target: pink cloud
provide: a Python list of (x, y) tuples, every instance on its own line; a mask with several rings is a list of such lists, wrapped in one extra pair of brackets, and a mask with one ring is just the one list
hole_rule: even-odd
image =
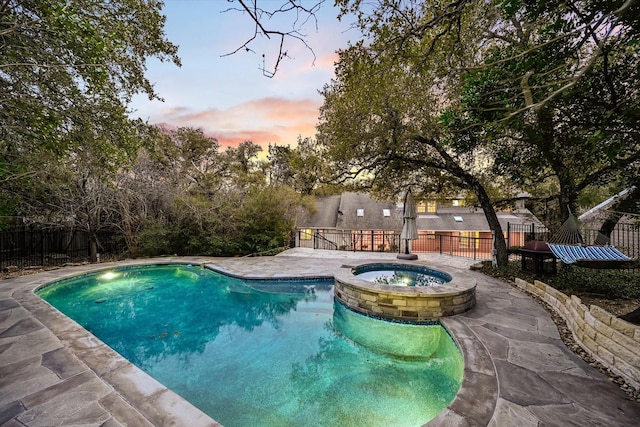
[(315, 65), (319, 68), (333, 74), (335, 66), (335, 63), (339, 60), (339, 56), (337, 52), (332, 52), (324, 55), (320, 56), (316, 59)]
[(234, 105), (226, 109), (213, 108), (197, 111), (184, 107), (171, 108), (163, 111), (151, 120), (157, 123), (163, 123), (167, 128), (186, 127), (200, 128), (209, 136), (215, 137), (223, 148), (236, 146), (246, 140), (262, 146), (264, 151), (270, 143), (295, 146), (298, 136), (311, 137), (315, 136), (315, 127), (318, 117), (319, 102), (309, 99), (293, 100), (276, 97), (268, 97), (249, 101)]

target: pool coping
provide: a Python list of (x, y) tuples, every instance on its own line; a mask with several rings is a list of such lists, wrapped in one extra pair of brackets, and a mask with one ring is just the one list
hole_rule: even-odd
[[(133, 418), (142, 424), (144, 419), (152, 425), (188, 425), (192, 427), (221, 425), (177, 394), (134, 365), (87, 330), (36, 295), (37, 291), (56, 281), (123, 267), (136, 266), (191, 264), (198, 265), (229, 276), (247, 280), (295, 280), (332, 279), (325, 274), (291, 277), (283, 276), (278, 278), (259, 274), (248, 276), (235, 273), (214, 263), (186, 258), (169, 259), (149, 259), (100, 264), (93, 264), (57, 270), (54, 278), (35, 280), (15, 291), (12, 296), (60, 340), (61, 344), (80, 360), (99, 378), (115, 391), (121, 401), (106, 408), (116, 412), (115, 417)], [(473, 338), (471, 331), (461, 322), (451, 317), (442, 323), (459, 347), (465, 361), (463, 382), (457, 396), (448, 408), (435, 419), (425, 425), (432, 426), (441, 424), (440, 418), (446, 419), (452, 417), (478, 418), (477, 406), (483, 393), (476, 390), (477, 376), (482, 375), (493, 379), (496, 384), (495, 372), (486, 363), (487, 357), (471, 357), (470, 352), (484, 349)], [(482, 411), (483, 416), (478, 420), (481, 424), (489, 420), (492, 412)], [(495, 407), (496, 394), (491, 404), (484, 403), (483, 407)], [(473, 405), (462, 404), (470, 397), (475, 401)], [(457, 271), (445, 271), (449, 274), (459, 275)], [(473, 414), (466, 410), (473, 408)]]
[[(349, 284), (365, 289), (372, 289), (391, 294), (402, 295), (410, 294), (442, 296), (451, 296), (455, 295), (461, 291), (465, 291), (475, 286), (476, 281), (472, 278), (473, 285), (462, 283), (457, 271), (453, 271), (445, 268), (438, 268), (437, 271), (446, 273), (452, 277), (450, 281), (442, 285), (426, 286), (398, 286), (378, 283), (361, 278), (351, 271), (360, 267), (375, 265), (408, 266), (413, 266), (420, 265), (415, 262), (405, 261), (396, 261), (387, 263), (377, 262), (358, 262), (348, 265), (344, 265), (336, 270), (334, 277), (339, 280), (348, 280)], [(427, 268), (430, 270), (436, 270), (432, 268)]]

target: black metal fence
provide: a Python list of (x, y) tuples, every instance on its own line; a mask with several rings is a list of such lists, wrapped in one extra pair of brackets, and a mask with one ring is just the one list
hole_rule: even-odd
[[(10, 266), (14, 266), (20, 269), (38, 266), (57, 266), (69, 263), (78, 263), (90, 261), (90, 252), (89, 233), (83, 230), (63, 228), (45, 228), (27, 226), (4, 231), (0, 231), (0, 269), (4, 269)], [(117, 257), (123, 253), (126, 249), (123, 239), (117, 234), (102, 231), (98, 236), (98, 252), (103, 259)]]
[[(399, 231), (362, 230), (358, 231), (324, 230), (309, 231), (305, 230), (296, 230), (291, 237), (291, 247), (305, 247), (317, 249), (380, 252), (405, 252), (405, 241), (401, 240)], [(476, 259), (490, 259), (493, 239), (489, 237), (471, 237), (450, 233), (420, 234), (418, 239), (410, 243), (411, 253), (437, 253)], [(510, 251), (512, 259), (519, 259), (518, 249), (532, 240), (538, 240), (547, 241), (554, 235), (553, 231), (544, 226), (533, 224), (514, 224), (508, 223), (505, 232), (507, 246)], [(610, 236), (610, 244), (616, 247), (629, 257), (636, 259), (640, 256), (640, 224), (619, 223)], [(585, 228), (580, 231), (587, 245), (594, 244), (598, 235), (598, 230)]]
[[(609, 237), (609, 244), (617, 248), (626, 255), (635, 259), (640, 256), (640, 224), (628, 223), (618, 223)], [(544, 227), (530, 225), (514, 224), (508, 224), (509, 236), (524, 234), (524, 243), (534, 240), (548, 241), (552, 237), (554, 233)], [(584, 241), (585, 245), (595, 245), (599, 234), (599, 229), (589, 228), (584, 227), (579, 231)], [(518, 247), (516, 243), (508, 247)]]
[[(291, 237), (291, 247), (303, 247), (317, 249), (352, 251), (381, 252), (397, 253), (406, 251), (406, 242), (400, 238), (400, 233), (395, 231), (368, 230), (352, 231), (345, 231), (327, 230), (310, 232), (305, 230), (296, 230)], [(410, 242), (410, 252), (415, 253), (439, 253), (481, 260), (491, 258), (491, 251), (493, 243), (492, 238), (459, 236), (450, 234), (420, 234), (419, 238)]]
[[(42, 227), (30, 226), (0, 231), (0, 270), (12, 265), (20, 269), (32, 266), (51, 266), (90, 261), (88, 232), (82, 230), (56, 227)], [(290, 247), (305, 247), (317, 249), (380, 252), (405, 252), (405, 244), (398, 231), (380, 231), (372, 230), (350, 231), (322, 230), (310, 232), (303, 230), (295, 230), (291, 236)], [(473, 237), (449, 233), (420, 234), (419, 238), (410, 243), (410, 251), (416, 253), (437, 253), (476, 259), (490, 259), (493, 240), (489, 237)], [(532, 224), (508, 224), (505, 236), (513, 257), (519, 258), (516, 249), (533, 240), (547, 241), (554, 234), (548, 228)], [(640, 255), (640, 224), (619, 223), (610, 236), (610, 243), (631, 258), (637, 259)], [(119, 233), (101, 232), (98, 236), (98, 252), (103, 259), (120, 257), (127, 249), (124, 239)], [(598, 234), (598, 230), (584, 228), (581, 232), (586, 244), (594, 244)]]

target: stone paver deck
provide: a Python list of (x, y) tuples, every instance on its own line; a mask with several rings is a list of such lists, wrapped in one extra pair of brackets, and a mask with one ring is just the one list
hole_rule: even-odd
[[(294, 249), (276, 257), (220, 259), (208, 258), (170, 258), (72, 267), (8, 279), (0, 281), (0, 425), (7, 426), (154, 426), (214, 426), (219, 424), (128, 362), (85, 330), (37, 297), (33, 291), (46, 283), (67, 276), (118, 265), (180, 261), (208, 266), (233, 275), (257, 278), (300, 277), (331, 277), (334, 270), (344, 264), (395, 259), (395, 254), (359, 253)], [(477, 282), (477, 306), (465, 314), (447, 318), (443, 322), (456, 337), (465, 357), (465, 377), (459, 394), (446, 411), (430, 422), (428, 426), (638, 426), (640, 418), (640, 406), (607, 379), (566, 348), (547, 312), (526, 294), (502, 282), (468, 270), (472, 260), (439, 255), (420, 255), (418, 262)]]

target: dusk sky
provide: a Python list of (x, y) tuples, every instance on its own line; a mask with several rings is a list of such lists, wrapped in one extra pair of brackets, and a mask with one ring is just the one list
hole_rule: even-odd
[[(249, 140), (266, 148), (269, 143), (295, 146), (298, 137), (314, 137), (322, 98), (318, 92), (332, 78), (337, 49), (347, 47), (349, 40), (357, 41), (357, 32), (349, 29), (349, 22), (339, 22), (332, 0), (326, 1), (317, 14), (317, 30), (313, 20), (305, 26), (306, 42), (313, 50), (316, 57), (300, 42), (291, 40), (286, 41), (285, 49), (290, 57), (283, 60), (274, 78), (264, 77), (261, 70), (263, 52), (268, 60), (275, 61), (280, 40), (268, 41), (264, 37), (248, 46), (255, 52), (242, 51), (230, 56), (223, 56), (241, 47), (253, 34), (253, 23), (248, 16), (236, 11), (222, 12), (230, 7), (238, 7), (238, 3), (230, 3), (225, 0), (166, 0), (162, 11), (167, 17), (165, 29), (168, 39), (178, 46), (182, 67), (153, 60), (148, 61), (147, 76), (164, 102), (148, 100), (147, 96), (137, 96), (130, 105), (133, 117), (139, 117), (153, 124), (163, 124), (170, 128), (186, 126), (203, 129), (206, 135), (217, 138), (223, 148)], [(276, 29), (291, 28), (291, 23), (266, 21), (265, 26)], [(264, 5), (281, 5), (285, 0), (263, 0)], [(268, 61), (266, 69), (273, 66)], [(310, 0), (309, 5), (317, 2)]]

